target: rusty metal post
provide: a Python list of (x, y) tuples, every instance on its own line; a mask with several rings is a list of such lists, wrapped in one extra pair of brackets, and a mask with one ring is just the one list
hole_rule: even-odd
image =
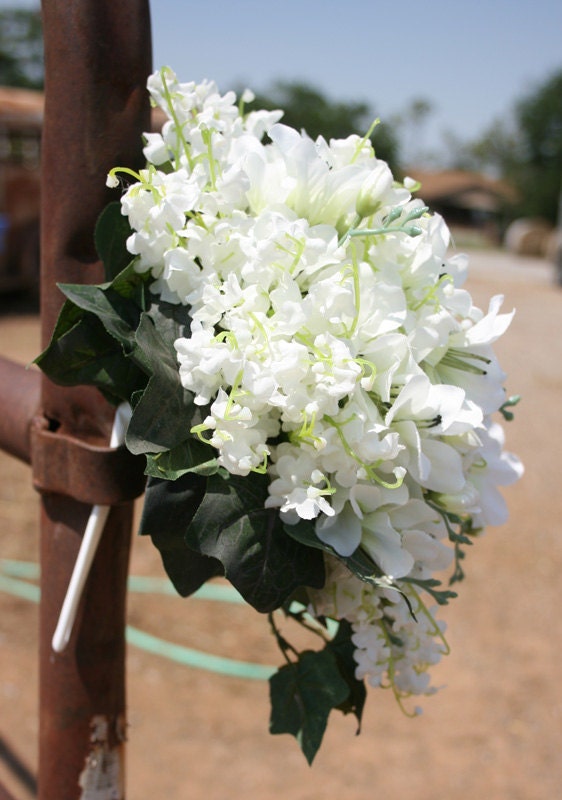
[[(106, 171), (118, 164), (138, 168), (142, 162), (141, 131), (149, 129), (149, 110), (145, 89), (146, 78), (152, 68), (148, 0), (42, 0), (46, 72), (46, 99), (42, 151), (42, 274), (41, 301), (43, 346), (48, 343), (62, 300), (56, 282), (88, 282), (104, 280), (94, 250), (92, 234), (97, 215), (110, 198), (105, 187)], [(52, 652), (51, 640), (92, 503), (104, 502), (81, 479), (79, 445), (76, 454), (76, 470), (70, 469), (71, 483), (63, 494), (57, 486), (58, 461), (51, 454), (48, 436), (38, 437), (35, 455), (44, 467), (38, 484), (42, 494), (40, 652), (39, 800), (71, 800), (93, 798), (100, 800), (119, 800), (124, 796), (123, 743), (125, 738), (124, 621), (132, 506), (131, 502), (113, 507), (90, 575), (71, 641), (62, 655)], [(95, 390), (87, 388), (64, 389), (42, 380), (42, 427), (53, 435), (92, 446), (108, 444), (112, 410)]]

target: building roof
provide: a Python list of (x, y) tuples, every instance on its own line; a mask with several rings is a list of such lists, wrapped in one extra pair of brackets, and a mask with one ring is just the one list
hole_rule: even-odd
[(459, 170), (447, 170), (433, 172), (411, 168), (407, 173), (422, 184), (418, 195), (429, 204), (444, 204), (471, 209), (479, 209), (489, 211), (496, 211), (503, 205), (517, 202), (517, 192), (509, 183), (495, 179), (481, 173)]
[(43, 120), (44, 96), (42, 92), (24, 89), (9, 87), (0, 87), (0, 124), (9, 125), (41, 125)]
[[(17, 127), (30, 126), (42, 126), (44, 109), (44, 93), (40, 91), (0, 86), (0, 125)], [(165, 114), (158, 107), (152, 110), (152, 130), (160, 130), (166, 118)]]

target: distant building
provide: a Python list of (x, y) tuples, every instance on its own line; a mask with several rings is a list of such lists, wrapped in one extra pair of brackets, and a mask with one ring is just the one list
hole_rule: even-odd
[(442, 215), (454, 234), (484, 244), (497, 243), (501, 241), (506, 221), (506, 212), (517, 199), (517, 194), (514, 188), (504, 181), (496, 180), (483, 174), (460, 170), (449, 170), (432, 172), (410, 168), (406, 173), (421, 183), (421, 188), (417, 194), (434, 211)]
[[(18, 290), (30, 290), (38, 293), (40, 260), (39, 249), (40, 181), (40, 149), (44, 110), (44, 94), (38, 91), (0, 86), (0, 293)], [(153, 130), (160, 129), (165, 117), (155, 109), (153, 115)]]

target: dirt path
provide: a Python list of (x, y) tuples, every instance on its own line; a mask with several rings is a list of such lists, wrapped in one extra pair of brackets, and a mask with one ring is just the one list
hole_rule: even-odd
[[(555, 800), (562, 788), (562, 706), (560, 656), (561, 641), (562, 497), (560, 486), (562, 367), (562, 292), (554, 286), (550, 269), (543, 264), (484, 253), (472, 254), (469, 287), (478, 303), (485, 306), (491, 294), (505, 293), (505, 309), (517, 307), (516, 321), (497, 349), (508, 376), (508, 392), (522, 394), (524, 399), (508, 432), (508, 446), (523, 458), (527, 472), (521, 483), (505, 491), (512, 514), (508, 525), (490, 530), (471, 552), (459, 599), (445, 610), (452, 653), (434, 672), (435, 682), (447, 688), (424, 701), (424, 715), (414, 721), (403, 716), (388, 692), (371, 691), (361, 736), (356, 738), (352, 719), (333, 716), (321, 753), (310, 770), (291, 738), (268, 735), (268, 684), (188, 668), (130, 646), (128, 666), (129, 704), (128, 797), (137, 800), (153, 799), (228, 800), (288, 798), (292, 800), (353, 800), (410, 797), (420, 800)], [(164, 629), (169, 640), (217, 654), (268, 664), (279, 662), (263, 618), (244, 607), (151, 594), (130, 594), (129, 623), (156, 635)], [(36, 685), (37, 608), (32, 602), (0, 592), (0, 751), (3, 739), (34, 770), (37, 728)], [(0, 558), (37, 561), (36, 498), (30, 486), (29, 468), (0, 455)], [(26, 362), (38, 351), (38, 318), (3, 314), (0, 304), (0, 352)], [(131, 572), (135, 575), (162, 575), (158, 557), (146, 540), (135, 539)], [(0, 759), (0, 776), (22, 800), (32, 796), (11, 777)]]

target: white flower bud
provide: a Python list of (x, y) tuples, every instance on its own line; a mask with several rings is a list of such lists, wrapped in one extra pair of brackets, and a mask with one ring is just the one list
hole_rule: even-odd
[(406, 176), (403, 181), (404, 187), (410, 192), (414, 192), (418, 191), (421, 187), (421, 183), (415, 179), (409, 176)]
[(242, 102), (245, 103), (250, 103), (255, 99), (255, 95), (254, 92), (247, 88), (243, 91), (241, 98)]

